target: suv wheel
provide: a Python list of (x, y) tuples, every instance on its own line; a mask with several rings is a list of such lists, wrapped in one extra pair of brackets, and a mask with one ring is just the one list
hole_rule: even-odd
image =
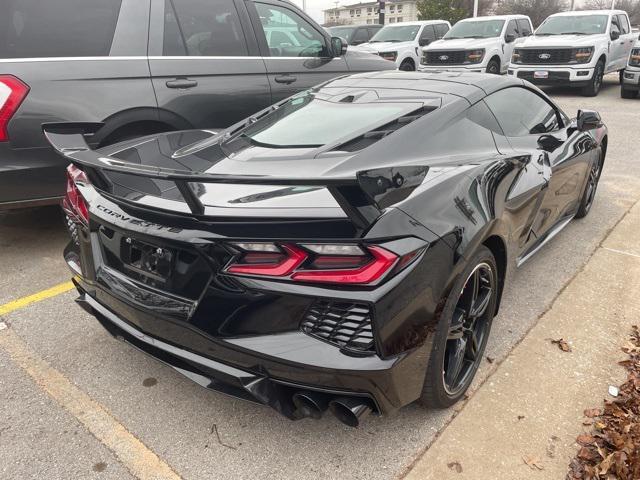
[(406, 59), (404, 60), (403, 60), (399, 68), (399, 70), (404, 71), (416, 71), (414, 63), (411, 59)]
[(491, 59), (487, 65), (486, 69), (486, 73), (495, 74), (499, 74), (501, 73), (499, 60), (495, 59)]
[(582, 92), (583, 96), (587, 96), (590, 97), (597, 96), (601, 88), (603, 82), (604, 72), (604, 62), (601, 60), (599, 60), (594, 70), (592, 78), (587, 86), (583, 88)]
[(446, 408), (454, 404), (463, 397), (473, 379), (483, 357), (496, 307), (498, 287), (497, 268), (493, 253), (483, 245), (472, 257), (452, 289), (440, 317), (434, 338), (423, 390), (419, 402), (426, 406), (434, 408)]

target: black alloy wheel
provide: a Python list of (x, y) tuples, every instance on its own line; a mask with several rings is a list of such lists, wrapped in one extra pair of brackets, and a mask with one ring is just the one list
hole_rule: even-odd
[(576, 214), (576, 218), (583, 218), (588, 214), (594, 201), (603, 165), (603, 154), (600, 153), (598, 160), (593, 164), (589, 172), (585, 189), (578, 211)]
[(500, 74), (500, 65), (498, 61), (494, 59), (491, 59), (487, 65), (486, 69), (486, 73), (495, 74)]
[(441, 316), (436, 333), (420, 402), (427, 406), (435, 408), (447, 408), (462, 398), (472, 381), (483, 357), (495, 311), (498, 292), (497, 271), (495, 260), (490, 250), (483, 246), (474, 254), (467, 267), (452, 290)]
[(415, 71), (415, 66), (413, 63), (410, 59), (405, 59), (401, 64), (399, 68), (399, 70), (404, 71)]
[(604, 73), (604, 63), (601, 59), (597, 64), (594, 70), (593, 76), (588, 85), (584, 88), (582, 92), (584, 96), (592, 97), (597, 96), (601, 88), (603, 83)]

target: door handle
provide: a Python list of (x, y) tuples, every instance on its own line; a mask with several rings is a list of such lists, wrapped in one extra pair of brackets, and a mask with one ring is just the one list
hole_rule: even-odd
[(178, 79), (170, 80), (166, 82), (166, 87), (174, 89), (187, 89), (195, 87), (199, 84), (197, 81), (184, 78)]
[(293, 83), (297, 81), (297, 77), (287, 74), (285, 75), (280, 75), (275, 77), (275, 81), (278, 83), (285, 84), (289, 84)]

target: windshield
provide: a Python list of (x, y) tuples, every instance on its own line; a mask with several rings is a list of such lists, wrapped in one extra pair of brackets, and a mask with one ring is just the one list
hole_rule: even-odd
[(472, 38), (485, 38), (500, 37), (505, 21), (503, 20), (491, 20), (489, 21), (463, 21), (459, 22), (452, 27), (443, 38), (445, 39)]
[(534, 35), (551, 35), (574, 34), (583, 35), (598, 34), (602, 34), (606, 32), (608, 17), (607, 15), (577, 15), (575, 16), (560, 16), (547, 18), (536, 31)]
[(334, 36), (340, 37), (346, 39), (350, 44), (355, 28), (349, 27), (332, 27), (328, 29), (330, 34)]
[(404, 26), (386, 26), (379, 30), (370, 40), (371, 43), (380, 42), (395, 42), (414, 41), (420, 28), (420, 25), (406, 25)]
[(398, 117), (422, 107), (422, 103), (371, 103), (367, 104), (334, 102), (319, 99), (311, 94), (304, 94), (290, 100), (275, 111), (245, 129), (242, 135), (255, 145), (274, 148), (292, 148), (317, 147), (333, 142), (362, 130), (367, 130), (389, 122)]

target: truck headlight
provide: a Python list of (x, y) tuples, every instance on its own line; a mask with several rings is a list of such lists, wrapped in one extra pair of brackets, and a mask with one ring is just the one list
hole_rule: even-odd
[(514, 49), (511, 60), (511, 63), (521, 63), (522, 61), (522, 57), (521, 50), (519, 49)]
[(629, 66), (640, 66), (640, 48), (633, 48), (631, 52), (629, 60)]
[(380, 52), (379, 55), (381, 57), (384, 59), (395, 62), (397, 58), (397, 51), (393, 51), (389, 52)]
[(475, 50), (470, 50), (465, 52), (465, 63), (469, 63), (473, 64), (477, 63), (481, 63), (484, 57), (485, 51), (484, 49), (477, 49)]
[(594, 47), (583, 47), (581, 48), (577, 48), (573, 49), (571, 63), (576, 63), (580, 64), (589, 63), (593, 55)]

